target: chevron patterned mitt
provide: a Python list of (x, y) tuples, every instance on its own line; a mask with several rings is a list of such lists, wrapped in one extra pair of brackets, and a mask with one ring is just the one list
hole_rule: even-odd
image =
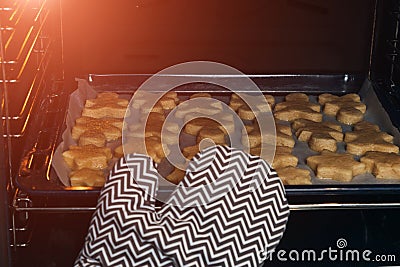
[(267, 163), (258, 157), (252, 156), (240, 150), (221, 146), (209, 147), (194, 157), (187, 169), (185, 177), (162, 208), (156, 210), (155, 205), (159, 176), (150, 157), (138, 154), (127, 155), (115, 165), (101, 193), (96, 210), (93, 216), (84, 245), (76, 261), (75, 266), (248, 266), (261, 266), (278, 244), (285, 230), (289, 214), (289, 209), (283, 186), (275, 171), (270, 168)]

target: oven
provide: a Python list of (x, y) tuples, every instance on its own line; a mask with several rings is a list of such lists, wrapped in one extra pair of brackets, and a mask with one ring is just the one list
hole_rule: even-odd
[[(13, 265), (70, 266), (81, 247), (101, 189), (96, 187), (74, 187), (62, 182), (54, 167), (54, 161), (65, 130), (70, 97), (77, 87), (76, 77), (97, 92), (111, 91), (129, 97), (148, 79), (162, 69), (178, 63), (197, 60), (219, 62), (235, 67), (247, 75), (263, 93), (273, 95), (278, 102), (283, 102), (286, 95), (299, 92), (305, 93), (316, 101), (318, 96), (324, 93), (339, 95), (357, 93), (368, 107), (366, 118), (394, 137), (394, 143), (400, 146), (400, 72), (399, 41), (400, 5), (398, 1), (386, 0), (321, 1), (307, 0), (263, 1), (205, 1), (194, 3), (187, 1), (100, 1), (7, 0), (0, 4), (1, 48), (2, 131), (1, 178), (1, 253), (4, 267)], [(394, 255), (400, 246), (396, 225), (400, 218), (400, 180), (380, 180), (373, 177), (359, 177), (350, 182), (321, 181), (312, 173), (312, 185), (285, 185), (292, 215), (280, 247), (284, 249), (323, 249), (335, 245), (341, 239), (349, 243), (349, 247), (362, 249), (369, 248), (388, 256)], [(183, 99), (196, 92), (208, 92), (225, 98), (230, 92), (209, 86), (188, 84), (175, 89)], [(352, 265), (350, 261), (330, 261), (326, 259), (323, 263), (339, 266)], [(220, 76), (209, 73), (211, 79), (235, 80), (236, 76)], [(274, 258), (269, 264), (283, 267), (289, 264)], [(299, 152), (299, 165), (306, 166), (306, 156)], [(292, 261), (291, 265), (304, 266), (304, 262)], [(167, 74), (170, 79), (176, 78), (175, 74)], [(166, 195), (172, 189), (165, 188)]]

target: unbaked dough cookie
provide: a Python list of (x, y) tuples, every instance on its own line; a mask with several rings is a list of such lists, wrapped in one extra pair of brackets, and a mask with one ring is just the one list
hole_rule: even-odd
[(306, 159), (307, 163), (310, 167), (315, 173), (318, 178), (326, 179), (330, 179), (347, 182), (352, 180), (354, 176), (362, 174), (366, 172), (366, 167), (364, 163), (361, 163), (355, 160), (354, 159), (353, 155), (347, 153), (343, 154), (334, 153), (329, 151), (324, 151), (319, 155), (311, 156)]
[(366, 165), (367, 171), (373, 174), (376, 178), (389, 179), (400, 179), (400, 155), (394, 153), (374, 152), (367, 152), (365, 156), (359, 160)]

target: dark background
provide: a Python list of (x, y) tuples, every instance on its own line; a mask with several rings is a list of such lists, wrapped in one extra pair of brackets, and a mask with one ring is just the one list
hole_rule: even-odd
[(63, 0), (63, 16), (64, 56), (67, 76), (72, 77), (92, 73), (154, 73), (166, 67), (183, 62), (197, 60), (209, 60), (228, 64), (246, 73), (322, 73), (367, 72), (369, 64), (370, 48), (372, 33), (374, 1), (370, 0), (274, 0), (252, 1), (209, 0), (198, 1), (166, 0), (116, 0), (112, 1), (96, 0)]

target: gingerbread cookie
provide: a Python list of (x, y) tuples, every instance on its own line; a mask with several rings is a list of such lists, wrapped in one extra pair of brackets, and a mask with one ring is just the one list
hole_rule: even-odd
[(319, 103), (324, 103), (324, 108), (323, 112), (329, 116), (335, 116), (338, 121), (348, 125), (352, 125), (363, 120), (364, 114), (366, 111), (366, 105), (360, 102), (360, 100), (358, 96), (354, 94), (346, 95), (341, 97), (335, 96), (328, 94), (324, 94), (319, 97)]
[(393, 144), (393, 136), (390, 135), (384, 132), (378, 132), (374, 129), (369, 130), (360, 130), (351, 132), (347, 132), (345, 135), (346, 149), (349, 153), (360, 156), (365, 154), (366, 152), (373, 151), (391, 153), (399, 153), (399, 147)]
[(315, 173), (317, 178), (330, 179), (347, 182), (352, 180), (354, 176), (362, 174), (366, 172), (366, 168), (364, 163), (361, 163), (355, 160), (352, 155), (347, 153), (343, 154), (334, 153), (329, 151), (324, 151), (319, 155), (311, 156), (306, 159), (307, 163), (310, 167)]
[(311, 181), (310, 171), (308, 170), (295, 167), (284, 167), (286, 168), (276, 169), (276, 170), (280, 178), (285, 185), (308, 185), (312, 184)]
[(300, 119), (293, 122), (292, 126), (296, 131), (296, 135), (299, 141), (308, 142), (310, 148), (315, 151), (320, 152), (324, 150), (328, 150), (333, 152), (337, 152), (337, 142), (343, 142), (343, 135), (341, 126), (335, 123), (331, 122), (324, 122), (318, 123), (302, 119)]
[(374, 152), (367, 152), (365, 156), (359, 160), (366, 165), (367, 171), (373, 174), (376, 178), (389, 179), (400, 179), (400, 155), (394, 153)]

